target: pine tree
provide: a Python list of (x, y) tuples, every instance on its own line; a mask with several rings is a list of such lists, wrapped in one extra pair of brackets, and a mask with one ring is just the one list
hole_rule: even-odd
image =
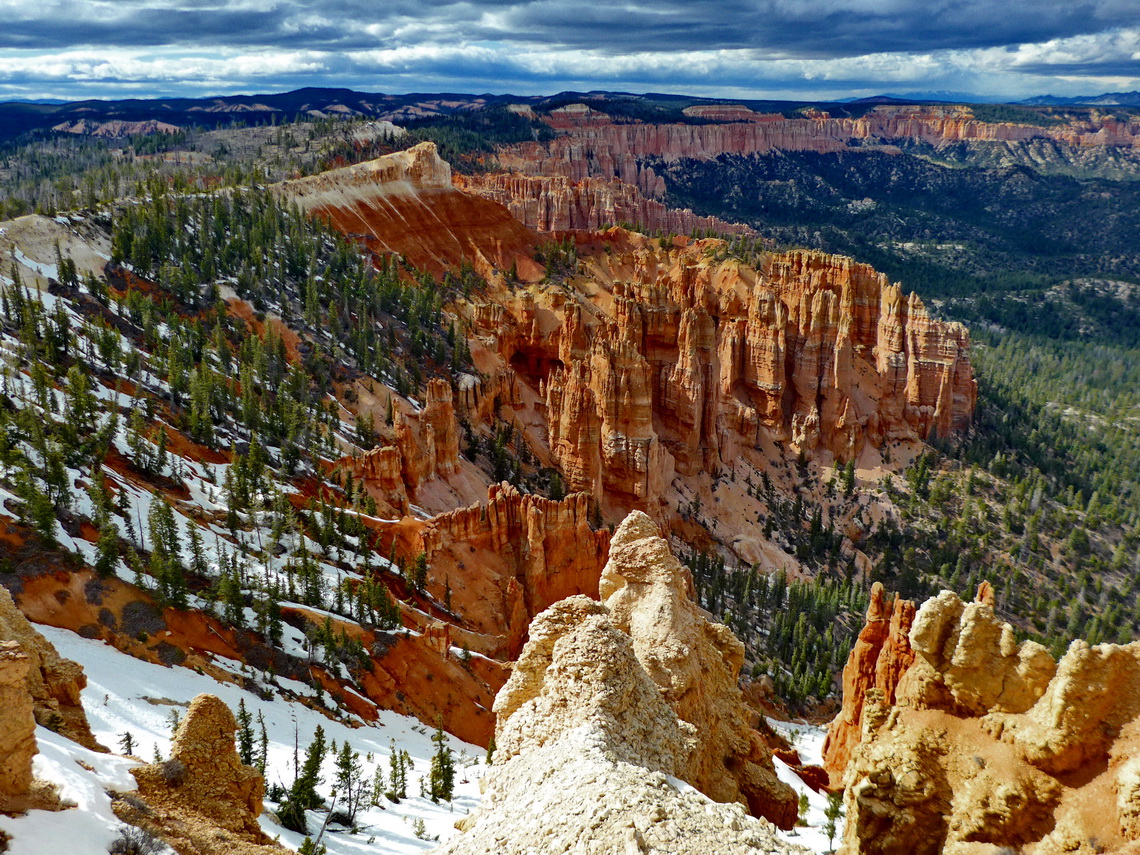
[(119, 747), (124, 755), (133, 755), (136, 744), (133, 736), (129, 731), (121, 734), (119, 740)]
[(282, 806), (278, 812), (278, 818), (285, 827), (293, 831), (304, 833), (306, 829), (305, 811), (320, 808), (324, 804), (316, 789), (321, 781), (320, 770), (326, 749), (326, 744), (323, 728), (318, 725), (315, 731), (313, 740), (307, 748), (305, 759)]
[(366, 787), (364, 775), (359, 753), (353, 751), (349, 742), (346, 739), (336, 757), (336, 768), (335, 785), (337, 793), (341, 796), (341, 803), (350, 825), (354, 824)]
[(411, 766), (410, 756), (405, 751), (397, 751), (394, 739), (390, 744), (391, 753), (389, 759), (389, 786), (385, 794), (392, 802), (397, 803), (407, 795), (407, 774)]
[(435, 733), (431, 738), (432, 742), (436, 744), (436, 751), (432, 758), (429, 776), (429, 796), (434, 803), (443, 800), (451, 801), (453, 795), (455, 771), (453, 754), (447, 743), (447, 736), (442, 727), (442, 720), (440, 720)]
[(261, 771), (263, 778), (266, 773), (268, 757), (268, 740), (267, 731), (264, 718), (260, 709), (257, 716), (257, 721), (259, 730), (258, 743), (258, 749), (255, 759), (255, 765)]
[(237, 717), (238, 728), (237, 735), (237, 744), (239, 756), (242, 764), (249, 766), (255, 765), (254, 742), (254, 735), (252, 727), (253, 716), (247, 710), (244, 699), (240, 699)]
[(843, 815), (843, 797), (841, 792), (832, 792), (828, 794), (828, 800), (824, 814), (826, 821), (823, 829), (828, 838), (828, 845), (830, 849), (838, 829), (838, 821)]

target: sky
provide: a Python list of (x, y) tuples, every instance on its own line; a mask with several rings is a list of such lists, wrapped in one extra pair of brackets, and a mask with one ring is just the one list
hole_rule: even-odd
[(1013, 100), (1041, 94), (1072, 96), (1140, 89), (1140, 0), (615, 0), (476, 0), (429, 2), (385, 0), (0, 0), (0, 99), (40, 98), (83, 99), (279, 92), (306, 86), (347, 87), (373, 93), (431, 92), (549, 94), (568, 89), (668, 92), (709, 96), (820, 99), (939, 91)]

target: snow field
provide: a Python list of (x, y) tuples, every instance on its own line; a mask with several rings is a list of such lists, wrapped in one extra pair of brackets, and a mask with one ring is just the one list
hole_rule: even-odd
[[(190, 701), (199, 693), (217, 694), (236, 713), (241, 700), (254, 718), (261, 712), (269, 738), (267, 784), (289, 785), (293, 778), (294, 743), (301, 760), (318, 724), (324, 729), (327, 741), (341, 746), (346, 740), (360, 756), (368, 778), (379, 765), (386, 781), (392, 745), (409, 753), (414, 764), (408, 775), (408, 797), (396, 805), (381, 797), (379, 808), (366, 805), (357, 818), (357, 834), (330, 823), (322, 840), (331, 855), (398, 855), (424, 850), (457, 833), (453, 824), (479, 802), (478, 777), (483, 769), (484, 750), (447, 735), (447, 743), (456, 756), (455, 800), (436, 804), (419, 795), (421, 778), (427, 777), (434, 748), (431, 730), (414, 719), (385, 711), (376, 723), (337, 721), (273, 692), (272, 700), (264, 700), (257, 694), (181, 667), (168, 668), (136, 660), (101, 642), (82, 638), (68, 630), (39, 626), (61, 655), (82, 663), (89, 682), (82, 699), (97, 740), (117, 752), (122, 734), (129, 732), (135, 741), (134, 755), (150, 761), (156, 752), (168, 757), (172, 738), (171, 712), (184, 715)], [(0, 817), (0, 829), (12, 837), (10, 855), (103, 855), (122, 824), (112, 815), (106, 789), (133, 791), (134, 781), (127, 771), (136, 761), (92, 752), (42, 728), (36, 729), (41, 751), (36, 760), (37, 775), (60, 785), (64, 796), (79, 807), (63, 812), (32, 811), (20, 818)], [(268, 835), (295, 849), (304, 836), (282, 829), (267, 813), (275, 806), (267, 802), (260, 822)], [(328, 798), (334, 778), (334, 762), (330, 753), (323, 763), (321, 793)], [(309, 813), (310, 830), (314, 838), (325, 818), (324, 813)], [(416, 820), (423, 822), (422, 839), (416, 836)]]

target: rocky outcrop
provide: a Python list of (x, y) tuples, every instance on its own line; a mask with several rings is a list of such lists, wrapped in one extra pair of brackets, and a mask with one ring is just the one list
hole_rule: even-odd
[(32, 662), (16, 641), (1, 641), (0, 646), (0, 812), (10, 810), (12, 805), (27, 797), (33, 782), (32, 762), (37, 750), (32, 700), (27, 687), (28, 672)]
[(615, 123), (598, 111), (552, 114), (546, 121), (559, 133), (550, 143), (522, 143), (499, 150), (498, 159), (505, 169), (529, 175), (556, 176), (576, 183), (593, 176), (605, 180), (617, 179), (639, 188), (649, 198), (661, 197), (665, 192), (664, 181), (645, 160), (713, 159), (723, 155), (749, 155), (780, 151), (807, 151), (827, 153), (902, 140), (918, 140), (936, 145), (964, 141), (1024, 142), (1037, 139), (1055, 140), (1071, 146), (1140, 146), (1140, 120), (1120, 120), (1110, 112), (1091, 114), (1087, 119), (1044, 125), (987, 122), (976, 119), (968, 106), (879, 106), (858, 118), (834, 117), (824, 111), (807, 111), (800, 117), (756, 113), (736, 105), (701, 106), (687, 109), (688, 115), (707, 120), (700, 124)]
[(718, 805), (676, 780), (690, 767), (697, 748), (696, 728), (677, 717), (644, 667), (629, 635), (615, 625), (606, 608), (582, 596), (560, 601), (535, 620), (530, 640), (494, 707), (498, 716), (495, 762), (483, 780), (487, 783), (480, 807), (457, 825), (465, 832), (436, 851), (456, 855), (492, 852), (534, 855), (572, 851), (587, 853), (729, 853), (797, 851), (779, 842), (767, 821), (749, 818), (739, 804)]
[(15, 641), (28, 659), (26, 674), (26, 687), (32, 701), (36, 722), (57, 731), (90, 749), (105, 751), (93, 738), (79, 694), (86, 685), (86, 678), (80, 665), (59, 655), (53, 646), (34, 628), (17, 607), (7, 589), (0, 585), (0, 640)]
[(854, 750), (845, 776), (847, 823), (843, 850), (848, 853), (946, 852), (950, 855), (1010, 849), (1048, 855), (1053, 853), (1133, 851), (1126, 845), (1139, 839), (1135, 756), (1140, 745), (1140, 644), (1091, 646), (1076, 640), (1058, 664), (1035, 642), (1016, 643), (1011, 629), (995, 620), (992, 589), (983, 585), (977, 602), (965, 604), (947, 591), (928, 601), (917, 613), (909, 637), (916, 659), (898, 683), (893, 706), (877, 687), (865, 691), (861, 742)]
[(451, 386), (447, 381), (436, 378), (429, 381), (426, 388), (424, 406), (417, 416), (409, 417), (400, 412), (396, 417), (395, 436), (400, 455), (403, 480), (412, 493), (424, 482), (437, 476), (445, 477), (457, 470), (459, 449), (458, 432)]
[(168, 134), (179, 133), (181, 127), (156, 120), (127, 121), (123, 120), (95, 121), (84, 119), (60, 123), (52, 127), (53, 131), (94, 137), (119, 139), (137, 135)]
[(579, 300), (568, 299), (562, 288), (518, 294), (508, 303), (506, 317), (475, 315), (476, 332), (544, 394), (550, 451), (572, 489), (591, 491), (609, 509), (639, 508), (654, 513), (674, 474), (714, 473), (741, 449), (758, 448), (763, 435), (810, 455), (820, 448), (843, 460), (853, 459), (867, 443), (878, 448), (888, 441), (912, 442), (962, 429), (971, 420), (976, 394), (965, 327), (931, 319), (921, 301), (866, 265), (842, 257), (807, 251), (769, 255), (757, 270), (734, 259), (716, 261), (720, 242), (678, 239), (667, 245), (613, 228), (580, 248), (584, 259)]
[(697, 231), (712, 231), (722, 234), (756, 234), (751, 227), (695, 214), (691, 210), (670, 208), (655, 199), (646, 198), (638, 187), (621, 181), (587, 177), (575, 182), (561, 176), (529, 176), (521, 174), (486, 173), (453, 176), (456, 187), (505, 205), (514, 217), (528, 227), (545, 232), (576, 230), (599, 230), (615, 224), (630, 224), (639, 231), (687, 234)]
[[(38, 752), (34, 706), (28, 683), (34, 659), (17, 641), (0, 640), (0, 814), (14, 814), (33, 809), (54, 811), (75, 805), (61, 803), (56, 786), (34, 778), (33, 761)], [(0, 845), (8, 839), (0, 834)]]
[(498, 203), (458, 191), (452, 186), (450, 166), (438, 156), (435, 144), (427, 141), (406, 150), (366, 162), (275, 185), (275, 192), (314, 216), (328, 222), (344, 234), (357, 238), (375, 253), (404, 255), (414, 266), (436, 272), (468, 262), (487, 272), (494, 266), (505, 271), (514, 263), (526, 263), (538, 238)]
[(382, 509), (396, 516), (403, 516), (409, 512), (410, 504), (403, 476), (403, 460), (400, 450), (396, 445), (377, 447), (347, 461), (348, 466), (354, 477), (363, 484), (371, 496), (376, 499)]
[(695, 750), (679, 776), (718, 802), (744, 802), (753, 815), (766, 817), (782, 827), (792, 828), (799, 813), (795, 793), (777, 778), (769, 751), (762, 737), (750, 725), (751, 716), (737, 684), (745, 647), (726, 626), (708, 620), (695, 604), (690, 573), (672, 553), (656, 524), (645, 513), (632, 512), (614, 533), (599, 592), (615, 627), (629, 635), (638, 661), (660, 689), (663, 698), (681, 720), (692, 725), (696, 738)]
[(899, 598), (888, 600), (881, 582), (873, 585), (865, 624), (849, 656), (842, 675), (842, 708), (829, 727), (823, 750), (824, 766), (837, 785), (841, 782), (853, 749), (861, 739), (865, 703), (870, 691), (877, 690), (879, 702), (894, 705), (896, 689), (903, 674), (915, 659), (908, 636), (916, 613), (913, 602)]
[(1036, 704), (1054, 676), (1057, 665), (1046, 649), (1035, 641), (1017, 644), (1011, 627), (996, 620), (991, 593), (984, 589), (980, 593), (992, 601), (963, 604), (956, 595), (945, 591), (924, 606), (915, 619), (910, 635), (917, 659), (898, 692), (913, 705), (942, 709), (964, 716), (982, 716), (992, 712), (1024, 713)]
[(177, 851), (216, 855), (283, 851), (261, 831), (257, 819), (262, 810), (264, 782), (259, 771), (241, 763), (235, 747), (236, 720), (228, 707), (218, 697), (202, 694), (194, 699), (175, 736), (169, 760), (132, 769), (140, 795), (150, 808), (149, 823), (159, 835)]
[(608, 532), (590, 529), (590, 498), (584, 494), (572, 494), (559, 502), (520, 492), (506, 483), (489, 487), (487, 502), (434, 517), (424, 526), (418, 542), (430, 565), (428, 585), (442, 599), (448, 585), (453, 610), (473, 631), (501, 637), (500, 648), (483, 651), (486, 655), (513, 658), (522, 648), (530, 619), (557, 601), (577, 593), (597, 598), (599, 579), (607, 556)]

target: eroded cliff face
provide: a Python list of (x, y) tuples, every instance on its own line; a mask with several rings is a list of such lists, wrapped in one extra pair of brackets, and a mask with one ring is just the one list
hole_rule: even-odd
[(79, 696), (87, 681), (78, 663), (60, 657), (55, 649), (27, 620), (16, 607), (6, 588), (0, 585), (0, 813), (19, 813), (30, 809), (53, 810), (75, 806), (61, 804), (56, 787), (34, 778), (33, 760), (37, 753), (36, 726), (42, 724), (94, 750), (105, 751), (93, 738)]
[[(689, 602), (683, 573), (650, 519), (636, 512), (618, 528), (605, 578), (606, 605), (578, 595), (558, 602), (534, 620), (530, 639), (495, 704), (497, 749), (480, 809), (459, 823), (465, 833), (437, 851), (447, 853), (559, 853), (571, 846), (588, 853), (794, 852), (776, 838), (767, 822), (748, 817), (739, 803), (746, 800), (739, 787), (748, 777), (734, 761), (749, 765), (747, 735), (734, 710), (744, 707), (736, 690), (735, 698), (718, 675), (732, 681), (731, 640), (698, 615)], [(679, 778), (704, 789), (728, 786), (717, 805), (670, 782)], [(796, 803), (793, 792), (777, 781), (766, 804)], [(687, 721), (686, 713), (699, 709), (712, 716), (712, 725)], [(668, 618), (650, 632), (649, 611), (663, 608)], [(709, 685), (698, 687), (693, 680), (702, 671), (713, 676)]]
[(909, 637), (915, 614), (914, 602), (898, 598), (888, 600), (881, 582), (873, 584), (865, 624), (849, 656), (842, 675), (842, 709), (830, 725), (823, 750), (824, 765), (836, 786), (840, 786), (852, 752), (861, 740), (865, 707), (873, 691), (879, 704), (893, 705), (899, 681), (915, 659)]
[(453, 181), (458, 188), (502, 204), (524, 225), (545, 232), (576, 230), (595, 231), (615, 224), (630, 223), (640, 230), (687, 234), (696, 231), (712, 230), (722, 234), (756, 234), (751, 227), (709, 216), (700, 216), (687, 209), (670, 208), (655, 199), (647, 198), (637, 186), (620, 181), (589, 177), (574, 181), (562, 176), (530, 176), (517, 173), (487, 173), (453, 176)]
[(559, 501), (521, 493), (506, 483), (490, 487), (485, 502), (434, 517), (423, 526), (419, 542), (430, 566), (429, 588), (445, 597), (449, 586), (451, 606), (467, 628), (492, 640), (493, 647), (478, 650), (492, 657), (512, 658), (520, 653), (531, 618), (559, 600), (580, 593), (597, 599), (599, 580), (608, 554), (609, 532), (592, 530), (589, 520), (590, 497), (579, 492)]
[(86, 685), (86, 677), (78, 663), (62, 658), (48, 640), (35, 629), (16, 605), (8, 589), (0, 585), (0, 640), (14, 641), (27, 661), (25, 685), (34, 713), (36, 723), (44, 725), (93, 750), (106, 751), (93, 738), (79, 694)]
[(877, 686), (864, 690), (860, 742), (854, 749), (845, 775), (847, 818), (844, 853), (967, 853), (1012, 848), (1034, 855), (1050, 853), (1133, 851), (1140, 834), (1137, 822), (1136, 750), (1140, 747), (1140, 644), (1094, 646), (1076, 640), (1058, 664), (1035, 642), (1016, 643), (1011, 629), (994, 618), (992, 591), (983, 589), (977, 602), (964, 603), (947, 591), (925, 603), (915, 616), (909, 639), (916, 658), (898, 682), (893, 705)]
[(375, 252), (403, 254), (416, 267), (437, 272), (466, 261), (486, 270), (494, 266), (507, 270), (514, 262), (526, 264), (537, 238), (501, 205), (477, 196), (458, 192), (452, 187), (450, 166), (439, 157), (434, 143), (425, 142), (403, 151), (344, 168), (278, 184), (276, 191), (319, 219), (327, 221), (344, 234), (355, 237)]
[(0, 812), (11, 810), (14, 802), (17, 806), (31, 791), (33, 779), (32, 761), (37, 751), (32, 699), (27, 688), (27, 679), (31, 660), (16, 641), (1, 641), (0, 646)]
[(908, 139), (938, 144), (959, 141), (1024, 141), (1049, 138), (1074, 146), (1140, 146), (1140, 121), (1121, 121), (1110, 113), (1094, 115), (1091, 119), (1043, 126), (978, 121), (967, 107), (879, 106), (860, 118), (838, 118), (817, 110), (798, 118), (787, 118), (780, 114), (759, 114), (736, 105), (689, 107), (690, 115), (711, 120), (707, 125), (615, 123), (598, 111), (555, 111), (547, 121), (559, 134), (549, 143), (524, 143), (508, 147), (497, 154), (503, 168), (527, 175), (557, 176), (576, 183), (591, 177), (626, 182), (651, 198), (664, 195), (665, 182), (644, 159), (713, 159), (722, 155), (749, 155), (780, 151), (836, 152), (850, 148), (853, 140), (863, 149), (866, 145)]
[(844, 461), (855, 457), (865, 445), (919, 441), (967, 426), (976, 400), (967, 333), (962, 325), (931, 320), (922, 302), (868, 266), (843, 257), (805, 251), (766, 256), (758, 270), (734, 260), (714, 261), (720, 242), (677, 239), (670, 246), (613, 228), (580, 248), (586, 259), (573, 291), (532, 289), (504, 298), (505, 312), (475, 312), (476, 330), (500, 357), (539, 389), (545, 403), (549, 450), (572, 489), (589, 491), (611, 507), (645, 509), (655, 514), (674, 476), (716, 471), (741, 449), (759, 447), (762, 435), (809, 455), (821, 449)]

